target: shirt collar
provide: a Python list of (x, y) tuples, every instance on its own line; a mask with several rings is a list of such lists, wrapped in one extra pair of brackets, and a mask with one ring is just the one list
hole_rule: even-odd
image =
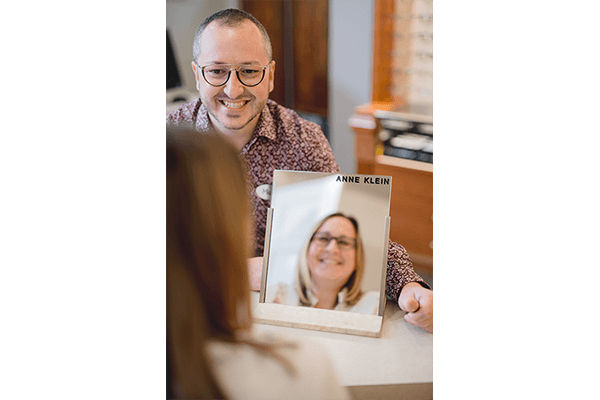
[(274, 120), (273, 116), (270, 110), (269, 104), (272, 100), (268, 100), (265, 106), (262, 111), (254, 133), (260, 136), (263, 136), (271, 140), (276, 140), (276, 132)]
[(195, 126), (198, 131), (207, 131), (211, 125), (207, 110), (204, 104), (202, 102), (201, 104), (198, 111), (198, 116), (196, 119), (196, 126)]

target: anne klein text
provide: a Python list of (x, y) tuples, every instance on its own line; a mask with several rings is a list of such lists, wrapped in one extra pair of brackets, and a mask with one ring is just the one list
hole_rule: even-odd
[[(362, 182), (368, 184), (377, 184), (390, 185), (390, 178), (384, 178), (364, 176)], [(360, 176), (344, 176), (338, 175), (336, 179), (337, 182), (352, 183), (360, 183)]]

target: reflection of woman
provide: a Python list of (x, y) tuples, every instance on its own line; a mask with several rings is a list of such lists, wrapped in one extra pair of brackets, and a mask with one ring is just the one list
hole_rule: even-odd
[(364, 270), (364, 253), (357, 222), (354, 218), (340, 213), (336, 213), (328, 216), (319, 222), (301, 251), (297, 271), (296, 291), (301, 305), (318, 308), (357, 312), (371, 314), (378, 314), (379, 295), (377, 291), (362, 292), (362, 285)]

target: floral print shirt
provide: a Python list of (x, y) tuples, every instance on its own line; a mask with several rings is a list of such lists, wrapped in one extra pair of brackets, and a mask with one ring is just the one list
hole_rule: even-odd
[[(272, 100), (268, 100), (250, 140), (241, 150), (240, 156), (247, 164), (248, 186), (253, 206), (252, 211), (255, 223), (255, 256), (263, 256), (267, 215), (270, 201), (265, 199), (266, 195), (259, 196), (260, 191), (272, 183), (274, 169), (334, 173), (341, 173), (327, 139), (318, 125), (303, 119), (294, 111), (281, 106)], [(389, 247), (386, 280), (386, 294), (389, 299), (397, 301), (402, 287), (409, 282), (418, 282), (423, 286), (428, 287), (421, 277), (415, 273), (409, 255), (401, 245), (390, 241)], [(166, 120), (167, 124), (191, 124), (200, 132), (209, 130), (211, 125), (206, 108), (199, 98), (181, 106), (167, 115)]]

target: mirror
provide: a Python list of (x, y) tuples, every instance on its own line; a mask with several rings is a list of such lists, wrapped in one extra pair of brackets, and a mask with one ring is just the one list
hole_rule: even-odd
[(391, 190), (391, 177), (385, 176), (335, 174), (276, 170), (274, 174), (270, 212), (268, 217), (262, 282), (259, 303), (254, 316), (257, 322), (362, 335), (379, 336), (385, 303), (385, 281), (389, 228), (389, 209)]

